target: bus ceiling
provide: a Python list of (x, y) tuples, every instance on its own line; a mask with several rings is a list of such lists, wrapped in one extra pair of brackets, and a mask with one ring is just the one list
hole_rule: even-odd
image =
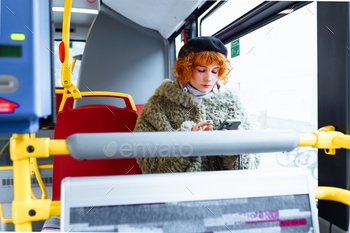
[[(85, 41), (90, 27), (98, 13), (100, 9), (101, 0), (88, 0), (84, 1), (80, 0), (73, 0), (72, 4), (71, 25), (70, 32), (70, 36), (71, 40), (76, 40)], [(63, 16), (63, 12), (65, 1), (61, 0), (52, 0), (52, 15), (51, 15), (55, 30), (54, 37), (55, 40), (62, 40), (62, 30)]]
[(187, 1), (181, 0), (135, 0), (131, 1), (119, 0), (104, 0), (103, 3), (115, 11), (134, 22), (138, 24), (147, 28), (153, 29), (157, 31), (166, 39), (170, 37), (174, 31), (178, 29), (183, 23), (188, 16), (199, 6), (206, 1), (200, 0)]
[[(152, 29), (159, 32), (163, 38), (167, 39), (177, 30), (183, 25), (185, 21), (195, 10), (206, 2), (205, 0), (193, 0), (189, 1), (185, 0), (135, 0), (131, 1), (123, 0), (90, 0), (80, 1), (73, 1), (72, 7), (71, 24), (71, 40), (85, 40), (89, 29), (98, 12), (101, 8), (102, 4), (110, 8), (119, 14), (140, 25), (146, 28)], [(64, 8), (64, 2), (60, 0), (53, 0), (53, 15), (52, 15), (55, 26), (55, 39), (61, 39), (63, 12), (59, 10)], [(76, 12), (75, 14), (74, 9), (85, 9), (90, 10), (89, 13), (84, 14)]]

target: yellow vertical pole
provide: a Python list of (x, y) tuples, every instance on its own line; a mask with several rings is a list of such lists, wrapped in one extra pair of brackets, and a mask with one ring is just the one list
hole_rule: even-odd
[(65, 61), (64, 63), (68, 65), (69, 65), (69, 52), (70, 34), (70, 29), (71, 13), (71, 9), (73, 0), (65, 0), (64, 11), (63, 15), (62, 34), (62, 41), (66, 42), (65, 43), (65, 55), (66, 53)]
[[(30, 138), (29, 134), (13, 134), (10, 140), (10, 155), (13, 162), (14, 185), (14, 199), (12, 203), (12, 221), (15, 226), (15, 231), (23, 231), (28, 232), (32, 231), (32, 222), (47, 219), (51, 216), (60, 216), (60, 202), (54, 201), (48, 199), (32, 200), (31, 197), (31, 171), (30, 158), (46, 158), (50, 156), (50, 154), (69, 154), (68, 148), (65, 140), (51, 140), (48, 138)], [(40, 176), (37, 170), (37, 176)], [(50, 149), (50, 144), (52, 148)]]
[[(25, 202), (29, 202), (31, 198), (29, 194), (30, 194), (30, 184), (31, 186), (30, 178), (29, 159), (24, 159), (26, 160), (18, 161), (13, 161), (14, 169), (13, 173), (14, 177), (14, 181), (21, 181), (19, 182), (14, 182), (14, 200), (12, 204), (12, 210), (16, 209), (17, 203)], [(32, 231), (32, 226), (31, 222), (27, 222), (23, 223), (15, 223), (15, 231), (26, 231), (24, 232)]]
[[(30, 162), (29, 158), (28, 158), (17, 160), (18, 159), (13, 160), (14, 192), (14, 200), (12, 203), (12, 211), (16, 211), (18, 208), (18, 204), (22, 203), (26, 203), (31, 201), (31, 191), (30, 168)], [(13, 222), (15, 226), (15, 231), (23, 231), (28, 232), (32, 231), (32, 226), (31, 222), (17, 223), (18, 215), (25, 215), (30, 213), (13, 213)], [(16, 140), (22, 140), (29, 139), (29, 134), (13, 134), (10, 144), (10, 152), (12, 158), (15, 152), (14, 150), (16, 145)]]
[[(62, 86), (66, 89), (73, 95), (74, 99), (80, 99), (82, 98), (79, 90), (73, 83), (72, 85), (72, 67), (69, 63), (69, 56), (70, 34), (70, 30), (71, 12), (72, 0), (65, 0), (62, 28), (62, 42), (64, 43), (65, 57), (64, 61), (61, 67), (61, 80)], [(62, 103), (66, 94), (64, 92), (62, 100)]]

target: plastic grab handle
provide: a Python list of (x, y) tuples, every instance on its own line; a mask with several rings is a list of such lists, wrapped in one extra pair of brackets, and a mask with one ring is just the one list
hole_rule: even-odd
[(321, 200), (327, 200), (339, 202), (347, 205), (350, 206), (350, 191), (348, 190), (334, 187), (320, 186), (314, 189), (315, 197), (316, 199)]
[[(125, 101), (126, 107), (127, 110), (136, 111), (137, 111), (136, 107), (132, 98), (131, 95), (123, 93), (114, 92), (98, 91), (91, 91), (87, 92), (81, 92), (82, 97), (106, 97), (121, 98)], [(63, 111), (71, 109), (69, 108), (70, 104), (73, 99), (72, 95), (68, 93), (67, 98)]]

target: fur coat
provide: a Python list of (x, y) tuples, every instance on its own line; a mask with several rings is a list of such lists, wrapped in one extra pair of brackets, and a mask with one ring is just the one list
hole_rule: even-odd
[[(177, 131), (191, 131), (193, 126), (204, 120), (215, 120), (220, 125), (227, 119), (241, 119), (240, 129), (248, 130), (252, 128), (248, 118), (248, 115), (244, 109), (238, 95), (232, 90), (225, 89), (224, 86), (219, 87), (219, 92), (213, 96), (205, 99), (199, 99), (184, 91), (180, 88), (177, 80), (173, 81), (167, 79), (156, 89), (155, 93), (144, 106), (137, 120), (134, 132), (168, 131), (172, 130)], [(259, 155), (251, 154), (243, 154), (245, 155), (219, 156), (174, 157), (162, 158), (137, 158), (137, 161), (143, 173), (159, 173), (182, 172), (205, 171), (219, 170), (218, 159), (223, 170), (231, 170), (246, 169), (257, 169), (260, 163), (260, 159)], [(214, 126), (212, 130), (216, 130), (218, 126)]]

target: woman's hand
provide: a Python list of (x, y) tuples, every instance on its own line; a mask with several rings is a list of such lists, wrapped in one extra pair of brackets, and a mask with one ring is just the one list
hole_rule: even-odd
[(192, 131), (200, 131), (200, 130), (204, 131), (208, 131), (212, 129), (215, 124), (216, 126), (216, 122), (212, 120), (205, 120), (195, 125), (192, 129)]

